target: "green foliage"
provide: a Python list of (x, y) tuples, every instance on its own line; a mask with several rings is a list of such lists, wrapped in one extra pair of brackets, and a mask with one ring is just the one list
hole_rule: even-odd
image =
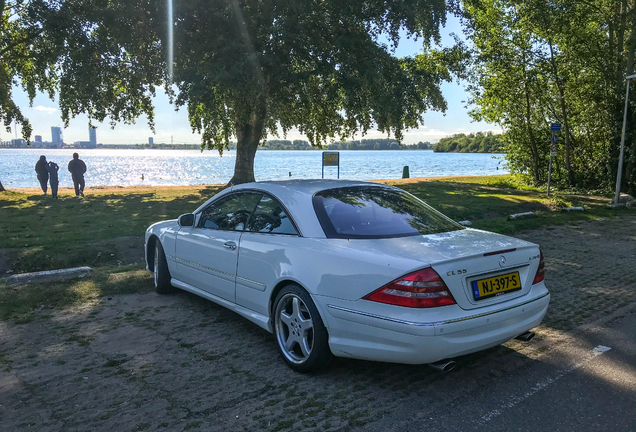
[[(391, 55), (391, 48), (375, 41), (380, 33), (389, 34), (394, 44), (399, 40), (398, 30), (403, 26), (410, 35), (428, 38), (436, 36), (438, 27), (445, 20), (445, 4), (439, 0), (418, 0), (408, 5), (397, 3), (388, 6), (382, 1), (341, 3), (334, 1), (296, 1), (226, 2), (211, 8), (203, 1), (175, 4), (176, 36), (174, 80), (179, 89), (177, 105), (187, 105), (193, 127), (204, 133), (204, 144), (222, 149), (229, 143), (229, 137), (237, 134), (236, 125), (253, 123), (252, 115), (260, 115), (258, 104), (265, 101), (264, 133), (277, 134), (279, 124), (285, 133), (295, 126), (314, 144), (323, 143), (336, 136), (345, 137), (359, 131), (365, 132), (375, 123), (380, 131), (392, 132), (401, 140), (403, 128), (416, 126), (421, 119), (420, 114), (428, 109), (445, 107), (438, 85), (446, 76), (418, 59), (399, 59)], [(215, 37), (211, 37), (201, 29), (215, 29)]]
[[(440, 53), (414, 58), (397, 58), (393, 54), (401, 28), (411, 37), (421, 37), (425, 42), (438, 37), (438, 27), (445, 21), (445, 2), (441, 0), (419, 0), (408, 2), (369, 1), (365, 2), (269, 0), (260, 2), (244, 1), (221, 3), (212, 8), (204, 1), (181, 2), (175, 8), (176, 36), (174, 80), (178, 90), (176, 105), (187, 106), (192, 127), (203, 134), (203, 147), (225, 150), (232, 135), (237, 137), (237, 166), (232, 183), (253, 179), (253, 159), (258, 143), (269, 135), (277, 136), (280, 128), (284, 134), (294, 127), (307, 136), (311, 145), (320, 146), (335, 138), (343, 140), (357, 132), (365, 133), (372, 127), (392, 135), (400, 142), (405, 129), (422, 123), (422, 114), (430, 109), (446, 109), (439, 87), (442, 82), (450, 79), (449, 71), (430, 59)], [(391, 47), (378, 42), (379, 35), (389, 35)], [(215, 29), (213, 37), (201, 29)]]
[(499, 153), (503, 152), (503, 141), (501, 135), (496, 135), (491, 132), (485, 134), (481, 132), (467, 134), (455, 134), (450, 137), (442, 138), (435, 146), (433, 150), (436, 152), (448, 152), (471, 153)]
[(269, 140), (262, 144), (262, 149), (273, 150), (313, 150), (317, 148), (311, 146), (308, 141), (300, 140), (294, 140), (293, 142), (288, 140)]
[(147, 115), (151, 129), (154, 125), (152, 101), (156, 86), (161, 84), (165, 67), (163, 49), (152, 36), (160, 28), (165, 27), (160, 7), (146, 0), (110, 1), (105, 0), (87, 1), (0, 0), (0, 116), (8, 132), (12, 121), (21, 126), (23, 137), (28, 141), (33, 128), (12, 99), (12, 85), (20, 85), (32, 102), (38, 91), (43, 92), (53, 99), (57, 93), (63, 120), (67, 126), (71, 117), (84, 113), (92, 120), (103, 121), (108, 118), (114, 126), (118, 122), (132, 123), (141, 115)]
[(367, 139), (363, 140), (350, 141), (342, 142), (338, 142), (328, 145), (329, 150), (427, 150), (432, 148), (432, 144), (428, 143), (420, 142), (416, 144), (408, 145), (400, 145), (396, 140), (388, 139)]
[[(408, 2), (362, 1), (232, 0), (215, 1), (199, 0), (174, 3), (174, 62), (166, 64), (171, 45), (168, 36), (166, 0), (79, 0), (75, 1), (3, 0), (0, 47), (4, 67), (0, 68), (0, 109), (6, 126), (14, 120), (21, 124), (26, 138), (30, 135), (29, 124), (11, 100), (11, 84), (20, 82), (33, 99), (37, 89), (58, 96), (64, 122), (83, 112), (96, 121), (131, 122), (143, 114), (154, 128), (154, 114), (151, 101), (157, 87), (162, 84), (177, 107), (187, 107), (191, 127), (202, 134), (202, 148), (227, 149), (233, 136), (237, 142), (237, 160), (233, 184), (253, 180), (253, 159), (259, 144), (270, 136), (296, 128), (308, 137), (311, 146), (320, 146), (337, 137), (342, 140), (373, 127), (402, 141), (405, 129), (421, 125), (423, 113), (430, 109), (443, 110), (447, 107), (439, 87), (467, 57), (462, 49), (450, 48), (415, 57), (398, 58), (393, 54), (402, 34), (426, 43), (439, 39), (438, 29), (446, 20), (445, 0), (415, 0)], [(389, 44), (379, 42), (381, 37), (389, 39)]]
[[(625, 93), (625, 76), (633, 73), (636, 42), (636, 4), (621, 0), (559, 1), (533, 0), (463, 0), (465, 33), (473, 45), (470, 72), (471, 114), (474, 119), (500, 124), (504, 129), (505, 150), (511, 171), (524, 175), (538, 185), (546, 183), (551, 139), (550, 122), (560, 122), (564, 127), (558, 137), (557, 152), (553, 167), (553, 184), (566, 188), (610, 189), (615, 181)], [(629, 111), (624, 187), (636, 190), (636, 130), (632, 125), (636, 124), (635, 111)]]

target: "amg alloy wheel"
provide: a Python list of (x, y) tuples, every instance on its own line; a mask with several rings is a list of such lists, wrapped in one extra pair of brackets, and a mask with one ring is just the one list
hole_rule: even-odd
[(328, 346), (328, 335), (318, 312), (309, 295), (303, 289), (296, 285), (287, 285), (278, 295), (275, 303), (274, 318), (274, 331), (278, 348), (287, 364), (296, 371), (307, 372), (321, 368), (327, 364), (331, 356)]

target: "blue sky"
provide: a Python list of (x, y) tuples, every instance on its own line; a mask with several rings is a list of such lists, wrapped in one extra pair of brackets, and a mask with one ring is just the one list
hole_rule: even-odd
[[(135, 125), (118, 124), (113, 130), (109, 123), (97, 124), (97, 143), (112, 144), (146, 143), (149, 137), (153, 136), (156, 143), (169, 143), (173, 135), (175, 143), (188, 143), (195, 144), (200, 142), (200, 135), (191, 132), (185, 109), (176, 112), (162, 91), (158, 90), (155, 100), (155, 115), (156, 133), (152, 134), (145, 117), (140, 117)], [(409, 144), (424, 141), (437, 142), (440, 138), (454, 133), (493, 130), (501, 130), (498, 126), (482, 122), (472, 122), (464, 103), (468, 96), (464, 89), (464, 84), (454, 82), (442, 84), (442, 92), (448, 103), (448, 109), (445, 115), (438, 112), (429, 112), (424, 115), (424, 125), (406, 132), (404, 143)], [(19, 89), (14, 89), (14, 99), (31, 122), (34, 130), (32, 138), (36, 135), (42, 135), (44, 141), (51, 141), (51, 126), (63, 126), (57, 103), (46, 96), (41, 94), (36, 97), (31, 108), (26, 94)], [(88, 118), (83, 114), (70, 121), (69, 128), (63, 130), (64, 142), (88, 141)], [(415, 55), (422, 51), (422, 42), (403, 38), (396, 51), (397, 56)], [(442, 30), (442, 45), (451, 45), (453, 41), (449, 34), (454, 33), (461, 36), (461, 29), (458, 19), (449, 16), (447, 24)], [(387, 137), (377, 131), (370, 131), (364, 138)], [(292, 131), (287, 135), (287, 139), (305, 139), (296, 131)], [(0, 140), (12, 139), (15, 135), (2, 131), (0, 133)]]

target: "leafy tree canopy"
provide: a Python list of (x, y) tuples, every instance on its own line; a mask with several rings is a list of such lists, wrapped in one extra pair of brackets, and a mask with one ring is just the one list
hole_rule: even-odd
[(256, 1), (211, 1), (184, 2), (176, 6), (174, 81), (178, 89), (175, 104), (187, 106), (192, 127), (203, 134), (203, 146), (223, 150), (233, 135), (238, 140), (236, 174), (231, 183), (253, 180), (253, 157), (259, 142), (269, 134), (277, 135), (279, 128), (285, 133), (295, 126), (306, 135), (312, 145), (321, 145), (336, 137), (342, 140), (357, 132), (364, 133), (373, 126), (402, 140), (404, 129), (422, 124), (422, 113), (429, 109), (445, 109), (446, 105), (439, 88), (442, 81), (450, 79), (449, 72), (427, 56), (397, 59), (392, 53), (392, 47), (379, 42), (381, 35), (388, 35), (391, 46), (398, 44), (400, 28), (427, 41), (438, 37), (438, 28), (445, 20), (445, 3), (441, 0), (388, 1)]
[(496, 135), (491, 132), (485, 133), (481, 132), (471, 133), (467, 135), (462, 133), (443, 138), (436, 144), (433, 150), (436, 152), (448, 152), (471, 153), (499, 153), (503, 152), (503, 140), (501, 135)]
[(168, 66), (168, 8), (166, 0), (0, 0), (2, 14), (0, 48), (0, 111), (6, 127), (15, 119), (28, 139), (32, 129), (10, 97), (12, 85), (20, 84), (32, 99), (38, 90), (58, 97), (64, 122), (82, 112), (95, 121), (131, 122), (144, 113), (154, 127), (152, 99), (158, 86), (163, 85), (177, 107), (187, 107), (192, 128), (202, 134), (202, 148), (227, 149), (231, 138), (238, 140), (234, 184), (254, 180), (253, 161), (258, 144), (270, 136), (296, 128), (307, 136), (312, 145), (321, 145), (335, 138), (343, 139), (374, 127), (401, 140), (405, 129), (422, 125), (422, 114), (429, 109), (443, 110), (447, 107), (439, 88), (442, 81), (451, 79), (446, 63), (462, 61), (463, 52), (453, 49), (400, 59), (393, 54), (401, 34), (420, 38), (425, 43), (439, 39), (438, 28), (446, 20), (445, 0), (307, 0), (198, 0), (174, 2), (174, 63)]
[[(611, 189), (615, 183), (625, 98), (625, 77), (633, 73), (636, 48), (636, 3), (631, 0), (462, 0), (465, 33), (472, 45), (472, 52), (469, 89), (471, 93), (472, 117), (500, 124), (505, 130), (506, 153), (511, 171), (529, 175), (535, 183), (544, 183), (547, 179), (551, 136), (550, 122), (559, 122), (564, 126), (558, 137), (552, 178), (558, 185), (595, 189)], [(623, 183), (623, 188), (636, 193), (636, 112), (629, 108)]]
[(165, 27), (165, 12), (153, 2), (141, 0), (114, 1), (102, 0), (0, 0), (0, 116), (7, 131), (13, 122), (21, 126), (24, 139), (30, 139), (32, 127), (12, 98), (12, 86), (21, 86), (32, 102), (38, 91), (47, 94), (53, 99), (57, 93), (64, 124), (77, 114), (86, 113), (91, 120), (102, 121), (108, 118), (114, 124), (121, 121), (130, 123), (143, 114), (147, 115), (151, 127), (153, 127), (153, 110), (151, 102), (157, 86), (163, 82), (165, 64), (163, 48), (151, 37), (145, 41), (145, 35), (153, 35)]

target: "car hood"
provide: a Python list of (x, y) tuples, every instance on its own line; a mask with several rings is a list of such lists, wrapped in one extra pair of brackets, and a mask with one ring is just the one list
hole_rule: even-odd
[(502, 235), (468, 228), (460, 230), (436, 234), (380, 239), (360, 239), (350, 240), (353, 246), (358, 246), (365, 249), (404, 257), (420, 261), (426, 264), (433, 264), (439, 262), (461, 259), (471, 256), (508, 249), (536, 246), (532, 243), (522, 240)]

